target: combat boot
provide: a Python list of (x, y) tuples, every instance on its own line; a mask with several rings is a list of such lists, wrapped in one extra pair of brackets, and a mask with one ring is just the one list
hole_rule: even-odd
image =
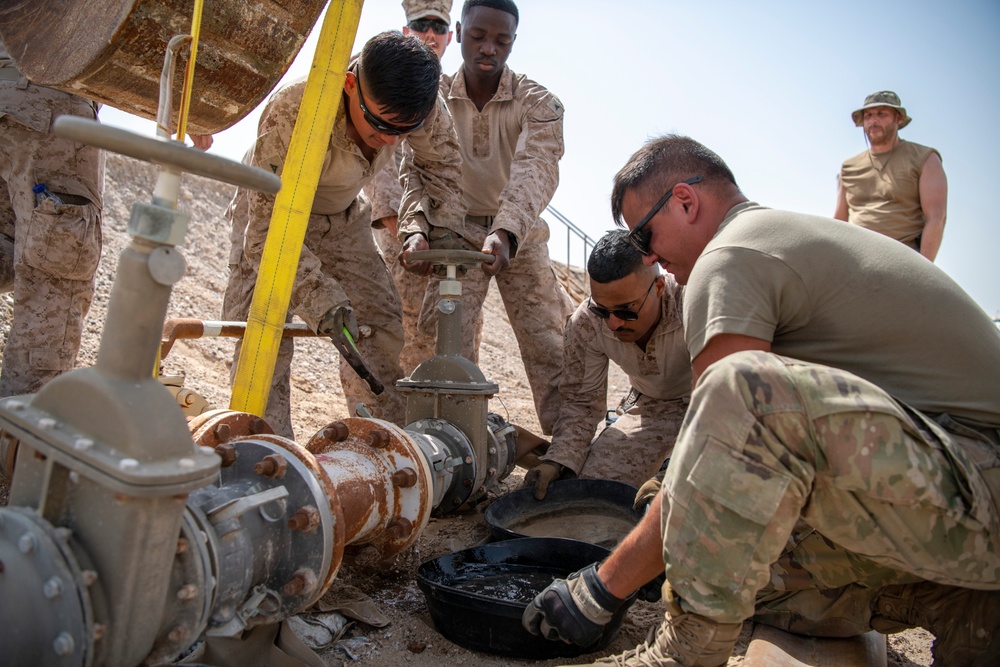
[(742, 628), (742, 623), (718, 623), (699, 615), (686, 613), (667, 616), (659, 625), (651, 629), (644, 643), (623, 653), (598, 660), (590, 665), (628, 667), (717, 667), (727, 663)]
[(936, 638), (932, 648), (933, 665), (937, 667), (966, 666), (994, 666), (1000, 664), (1000, 590), (989, 591), (955, 587), (926, 581), (914, 584), (887, 586), (875, 600), (871, 624), (873, 629), (887, 634), (918, 626), (932, 633)]

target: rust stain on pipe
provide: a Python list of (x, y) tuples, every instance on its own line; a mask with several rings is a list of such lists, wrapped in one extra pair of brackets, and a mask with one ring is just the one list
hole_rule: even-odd
[[(34, 0), (0, 8), (0, 36), (20, 70), (35, 83), (65, 90), (155, 121), (161, 73), (167, 42), (176, 35), (190, 33), (191, 0)], [(216, 0), (202, 18), (188, 129), (191, 134), (213, 134), (232, 126), (262, 102), (291, 64), (319, 16), (327, 0)], [(176, 120), (184, 77), (176, 77), (173, 94), (176, 105), (171, 115)], [(186, 57), (177, 66), (186, 67)]]

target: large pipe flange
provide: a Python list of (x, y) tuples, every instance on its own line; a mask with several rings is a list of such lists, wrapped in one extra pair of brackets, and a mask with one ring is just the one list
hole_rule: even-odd
[(175, 551), (175, 555), (166, 602), (162, 616), (163, 622), (157, 634), (153, 647), (143, 664), (154, 665), (172, 662), (186, 649), (194, 644), (207, 625), (214, 600), (218, 573), (213, 573), (209, 550), (205, 549), (202, 544), (210, 539), (201, 529), (190, 512), (186, 511)]
[(431, 470), (421, 451), (404, 430), (388, 422), (374, 419), (348, 418), (331, 424), (315, 434), (306, 447), (332, 478), (344, 512), (348, 544), (368, 547), (381, 560), (388, 559), (414, 544), (430, 518), (433, 492)]
[(273, 428), (263, 419), (250, 413), (234, 411), (226, 409), (219, 409), (206, 412), (190, 420), (188, 424), (195, 444), (213, 449), (222, 459), (222, 467), (232, 465), (238, 452), (230, 440), (241, 437), (260, 435), (273, 434)]
[(26, 509), (0, 507), (0, 601), (0, 644), (3, 648), (5, 665), (90, 665), (95, 659), (95, 644), (103, 635), (106, 626), (97, 625), (90, 590), (97, 579), (97, 573), (79, 560), (70, 545), (71, 532), (65, 528), (55, 528), (35, 513)]
[[(256, 509), (264, 523), (257, 528), (273, 550), (267, 557), (269, 574), (267, 582), (257, 582), (280, 594), (282, 611), (290, 615), (299, 612), (317, 601), (333, 582), (342, 562), (345, 544), (344, 513), (334, 488), (334, 483), (312, 454), (289, 439), (271, 433), (232, 438), (227, 442), (235, 447), (237, 454), (232, 464), (221, 469), (219, 485), (248, 492), (222, 506), (202, 510), (217, 529), (223, 521), (240, 518), (248, 509)], [(255, 544), (259, 552), (265, 545)]]

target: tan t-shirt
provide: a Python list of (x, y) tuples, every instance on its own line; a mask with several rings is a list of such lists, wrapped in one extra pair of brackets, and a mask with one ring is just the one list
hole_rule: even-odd
[[(559, 180), (558, 163), (564, 152), (563, 133), (563, 107), (558, 98), (541, 85), (505, 67), (497, 91), (480, 112), (467, 94), (463, 65), (454, 76), (442, 76), (441, 89), (454, 120), (461, 150), (464, 200), (470, 216), (493, 216), (492, 225), (487, 229), (462, 222), (455, 225), (430, 219), (432, 225), (451, 229), (474, 244), (480, 244), (487, 234), (503, 229), (513, 234), (521, 241), (525, 240), (554, 194)], [(428, 228), (415, 218), (415, 224), (401, 224), (399, 231), (400, 239), (416, 232), (428, 233)], [(400, 210), (406, 212), (408, 205), (406, 196)]]
[(693, 360), (712, 337), (722, 333), (743, 334), (771, 342), (774, 353), (847, 370), (869, 380), (911, 406), (932, 415), (944, 412), (988, 425), (1000, 426), (1000, 332), (985, 312), (949, 276), (932, 263), (897, 242), (831, 219), (763, 208), (753, 203), (743, 203), (731, 209), (719, 230), (698, 259), (685, 291), (684, 325), (689, 351)]
[(921, 234), (926, 221), (921, 205), (919, 191), (919, 181), (923, 166), (931, 153), (939, 154), (935, 149), (902, 140), (890, 152), (875, 154), (867, 150), (845, 161), (842, 166), (840, 178), (848, 206), (848, 222), (877, 232), (916, 248), (916, 239)]

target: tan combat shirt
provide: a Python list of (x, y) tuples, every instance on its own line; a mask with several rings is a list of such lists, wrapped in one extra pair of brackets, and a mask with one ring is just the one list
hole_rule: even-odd
[[(452, 222), (431, 220), (431, 224), (448, 228), (475, 244), (481, 243), (487, 235), (502, 229), (523, 240), (534, 226), (556, 190), (559, 181), (558, 162), (564, 153), (563, 132), (563, 106), (556, 96), (539, 84), (505, 67), (496, 93), (480, 112), (467, 94), (463, 66), (452, 76), (442, 76), (441, 87), (454, 120), (462, 156), (464, 202), (470, 216), (493, 216), (492, 224), (488, 227), (462, 220)], [(398, 230), (401, 240), (414, 233), (428, 233), (428, 224), (408, 213), (415, 201), (408, 190), (400, 208), (407, 220)], [(408, 151), (402, 163), (409, 161)]]
[(938, 153), (935, 149), (902, 140), (888, 153), (875, 154), (867, 150), (845, 161), (842, 166), (840, 177), (848, 207), (848, 222), (872, 230), (916, 248), (916, 237), (921, 234), (926, 221), (921, 205), (919, 191), (919, 181), (923, 166), (931, 153)]
[(559, 388), (563, 401), (553, 431), (552, 444), (542, 459), (556, 461), (578, 473), (586, 460), (596, 427), (605, 418), (607, 405), (608, 362), (612, 361), (623, 369), (636, 391), (652, 398), (669, 400), (689, 397), (691, 393), (692, 371), (682, 326), (683, 289), (668, 273), (661, 300), (661, 316), (644, 350), (637, 343), (619, 341), (602, 320), (588, 310), (589, 300), (579, 305), (567, 324), (564, 335), (564, 358), (562, 375)]
[(714, 335), (738, 334), (770, 341), (774, 354), (841, 369), (865, 378), (892, 396), (929, 415), (945, 413), (971, 422), (1000, 427), (1000, 332), (979, 305), (941, 269), (898, 242), (828, 218), (764, 208), (750, 201), (733, 207), (699, 257), (685, 289), (684, 328), (691, 359), (697, 358)]
[[(437, 109), (418, 130), (408, 135), (405, 140), (413, 149), (413, 158), (403, 171), (418, 203), (407, 214), (425, 226), (428, 220), (447, 226), (464, 219), (464, 207), (461, 201), (461, 159), (451, 118), (439, 96)], [(370, 163), (347, 134), (346, 95), (340, 104), (324, 159), (312, 208), (312, 215), (330, 216), (345, 213), (364, 187), (391, 157), (393, 147), (381, 147)], [(257, 140), (243, 162), (281, 175), (306, 82), (302, 79), (274, 92), (260, 118)], [(256, 271), (259, 266), (276, 197), (240, 187), (227, 213), (232, 221), (230, 264), (241, 264)], [(336, 280), (322, 271), (322, 260), (305, 244), (302, 249), (290, 304), (291, 309), (314, 328), (328, 309), (348, 300)]]

